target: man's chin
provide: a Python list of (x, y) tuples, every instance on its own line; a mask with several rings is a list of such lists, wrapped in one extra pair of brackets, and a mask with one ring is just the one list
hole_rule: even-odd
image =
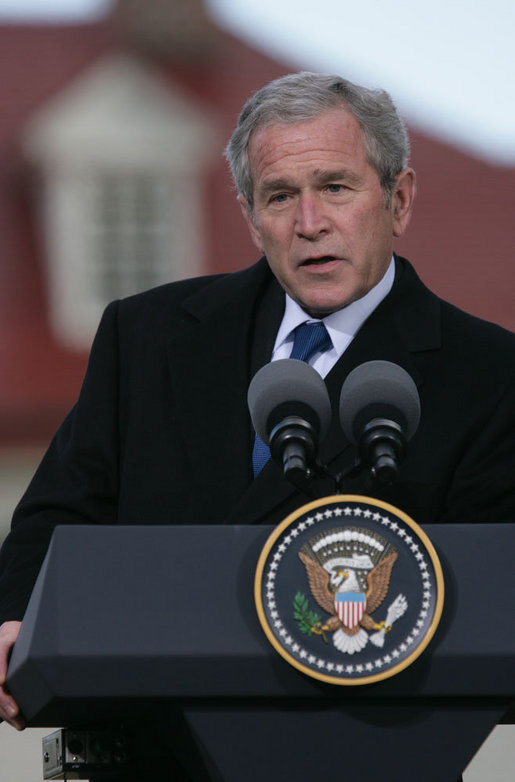
[(351, 302), (346, 300), (338, 300), (328, 301), (312, 300), (302, 301), (297, 298), (297, 302), (307, 314), (316, 319), (322, 319), (335, 312), (344, 308)]

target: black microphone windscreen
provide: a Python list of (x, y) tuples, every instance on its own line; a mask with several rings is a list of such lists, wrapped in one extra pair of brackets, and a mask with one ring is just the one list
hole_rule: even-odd
[(400, 366), (391, 362), (380, 360), (375, 360), (360, 365), (349, 374), (342, 387), (340, 398), (340, 419), (344, 433), (351, 442), (357, 443), (366, 424), (374, 418), (386, 418), (394, 421), (401, 426), (407, 439), (410, 439), (417, 429), (420, 418), (420, 400), (417, 388), (411, 376)]
[(328, 393), (325, 383), (319, 374), (307, 363), (294, 359), (280, 359), (264, 366), (256, 373), (249, 386), (247, 400), (253, 425), (256, 432), (265, 443), (269, 443), (271, 416), (279, 410), (283, 412), (284, 416), (300, 414), (312, 419), (315, 412), (316, 421), (310, 420), (312, 424), (317, 423), (320, 429), (319, 434), (320, 438), (324, 437), (329, 428), (331, 417), (331, 407)]

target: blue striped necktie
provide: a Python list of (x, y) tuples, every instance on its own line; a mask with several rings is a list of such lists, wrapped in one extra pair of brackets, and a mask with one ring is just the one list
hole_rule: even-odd
[[(298, 326), (295, 330), (293, 347), (290, 358), (299, 360), (309, 362), (310, 358), (318, 352), (323, 352), (329, 349), (332, 345), (331, 339), (323, 322), (305, 323)], [(270, 457), (270, 451), (268, 446), (256, 435), (253, 449), (252, 460), (254, 477), (257, 476)]]

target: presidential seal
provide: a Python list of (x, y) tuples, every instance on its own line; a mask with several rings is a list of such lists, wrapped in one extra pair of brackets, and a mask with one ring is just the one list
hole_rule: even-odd
[(255, 581), (255, 602), (260, 622), (270, 642), (287, 662), (312, 677), (331, 683), (345, 685), (367, 684), (395, 675), (408, 666), (423, 652), (434, 634), (442, 613), (444, 595), (443, 574), (437, 555), (427, 535), (409, 516), (387, 503), (356, 495), (335, 495), (307, 504), (286, 518), (274, 531), (265, 545), (258, 562)]

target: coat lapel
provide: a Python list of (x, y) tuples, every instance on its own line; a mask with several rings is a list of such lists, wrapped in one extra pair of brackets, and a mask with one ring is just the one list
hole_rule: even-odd
[(396, 281), (390, 293), (366, 321), (347, 350), (326, 378), (333, 412), (333, 419), (329, 434), (321, 448), (320, 454), (322, 461), (340, 471), (354, 456), (354, 449), (344, 436), (340, 423), (340, 394), (343, 383), (348, 374), (360, 364), (374, 360), (385, 360), (397, 364), (405, 369), (419, 387), (423, 384), (424, 378), (419, 355), (428, 350), (438, 349), (441, 345), (440, 312), (438, 300), (422, 283), (409, 263), (403, 259), (396, 258)]
[(250, 461), (251, 429), (245, 394), (250, 380), (250, 361), (253, 330), (257, 305), (265, 295), (271, 279), (266, 261), (262, 260), (250, 269), (214, 279), (184, 301), (180, 324), (175, 325), (167, 347), (172, 386), (177, 396), (178, 424), (181, 430), (187, 458), (194, 474), (192, 485), (200, 486), (209, 518), (222, 524), (229, 510), (233, 508), (252, 480)]
[[(397, 364), (406, 370), (418, 386), (422, 384), (423, 378), (414, 355), (422, 346), (430, 343), (434, 346), (439, 340), (434, 328), (434, 318), (430, 315), (428, 307), (421, 302), (419, 310), (423, 326), (413, 324), (409, 316), (410, 309), (402, 303), (410, 300), (410, 296), (415, 294), (417, 277), (415, 280), (397, 280), (396, 285), (390, 294), (368, 318), (344, 354), (326, 378), (326, 384), (329, 391), (333, 413), (333, 419), (329, 434), (321, 448), (321, 459), (329, 465), (350, 446), (343, 433), (340, 423), (340, 395), (342, 386), (348, 374), (362, 363), (375, 360), (384, 360)], [(426, 330), (432, 331), (432, 335), (425, 339)], [(424, 333), (424, 340), (417, 339), (417, 333), (420, 338)], [(403, 275), (405, 271), (401, 268), (398, 274)]]

